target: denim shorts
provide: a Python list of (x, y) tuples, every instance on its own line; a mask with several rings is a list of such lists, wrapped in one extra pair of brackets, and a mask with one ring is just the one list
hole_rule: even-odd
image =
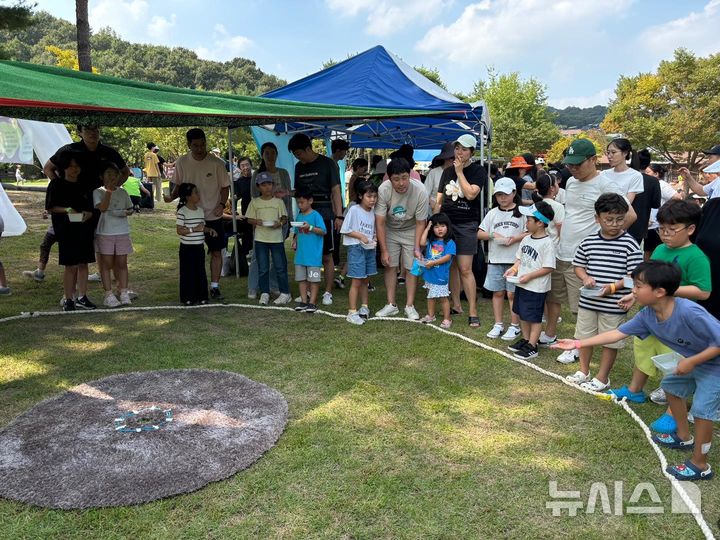
[(373, 275), (377, 274), (376, 249), (366, 249), (358, 244), (346, 246), (347, 250), (347, 256), (348, 268), (347, 277), (357, 279), (363, 279)]
[(515, 284), (507, 282), (503, 274), (514, 265), (510, 264), (494, 264), (490, 263), (487, 267), (486, 277), (483, 287), (489, 291), (495, 292), (506, 291), (511, 293), (515, 292)]
[(688, 398), (692, 396), (692, 404), (690, 412), (694, 417), (714, 421), (718, 421), (718, 411), (720, 411), (720, 375), (715, 367), (710, 369), (706, 366), (697, 366), (688, 375), (665, 375), (660, 386), (669, 394), (682, 398)]

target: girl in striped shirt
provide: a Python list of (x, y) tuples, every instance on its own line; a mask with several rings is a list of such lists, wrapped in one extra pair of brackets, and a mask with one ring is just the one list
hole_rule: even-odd
[(200, 196), (195, 185), (190, 183), (184, 183), (179, 186), (179, 202), (176, 214), (176, 231), (180, 238), (179, 259), (180, 281), (180, 299), (182, 304), (187, 305), (204, 304), (208, 302), (208, 285), (205, 267), (205, 257), (204, 246), (205, 234), (216, 236), (216, 231), (210, 228), (205, 229), (204, 211), (198, 206)]

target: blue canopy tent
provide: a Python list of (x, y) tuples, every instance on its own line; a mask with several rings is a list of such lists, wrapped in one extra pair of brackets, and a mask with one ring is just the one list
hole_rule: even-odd
[[(462, 133), (471, 133), (486, 144), (491, 137), (492, 129), (489, 113), (484, 103), (467, 104), (423, 76), (382, 46), (376, 46), (349, 59), (278, 89), (266, 93), (263, 97), (341, 105), (360, 105), (381, 108), (426, 110), (434, 115), (399, 119), (358, 121), (337, 120), (317, 122), (283, 123), (263, 127), (277, 133), (289, 133), (304, 132), (313, 138), (348, 138), (355, 148), (396, 148), (405, 143), (411, 143), (415, 149), (439, 149), (445, 142), (456, 139)], [(481, 157), (484, 157), (484, 145), (480, 144)]]

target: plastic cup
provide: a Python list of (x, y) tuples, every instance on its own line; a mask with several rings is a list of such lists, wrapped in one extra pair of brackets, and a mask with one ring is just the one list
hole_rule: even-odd
[(83, 214), (81, 213), (68, 213), (68, 217), (70, 222), (77, 223), (79, 223), (83, 221)]

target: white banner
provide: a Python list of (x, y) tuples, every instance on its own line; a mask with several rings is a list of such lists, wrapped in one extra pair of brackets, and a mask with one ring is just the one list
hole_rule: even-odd
[(28, 120), (16, 119), (0, 116), (0, 163), (33, 164), (33, 150), (37, 156), (41, 166), (61, 147), (72, 142), (72, 138), (63, 124), (41, 122)]

